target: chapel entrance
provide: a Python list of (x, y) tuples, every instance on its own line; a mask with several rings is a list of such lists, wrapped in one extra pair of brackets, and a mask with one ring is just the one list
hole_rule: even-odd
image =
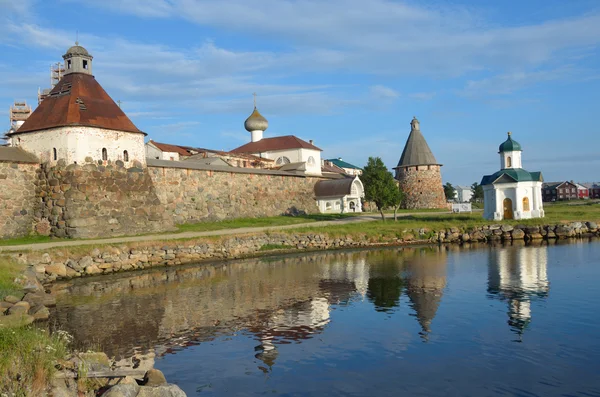
[(503, 206), (504, 214), (503, 219), (513, 219), (513, 213), (512, 200), (509, 198), (505, 198), (503, 201)]

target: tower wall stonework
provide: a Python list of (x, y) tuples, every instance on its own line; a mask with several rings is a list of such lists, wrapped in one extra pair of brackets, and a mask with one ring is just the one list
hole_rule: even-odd
[(10, 238), (28, 235), (33, 230), (33, 226), (35, 222), (35, 212), (39, 205), (39, 200), (36, 196), (36, 188), (37, 172), (39, 168), (39, 164), (20, 163), (12, 162), (0, 162), (0, 238)]
[(420, 166), (414, 166), (398, 168), (396, 178), (399, 182), (399, 186), (404, 193), (404, 199), (402, 207), (408, 209), (445, 208), (447, 208), (442, 182), (440, 166), (436, 165), (422, 165)]

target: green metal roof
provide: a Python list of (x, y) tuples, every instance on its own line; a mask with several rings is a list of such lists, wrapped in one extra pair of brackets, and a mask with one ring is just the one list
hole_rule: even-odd
[(541, 172), (529, 172), (521, 168), (510, 168), (498, 171), (491, 175), (487, 175), (482, 178), (481, 185), (497, 184), (504, 183), (510, 183), (528, 181), (538, 181), (542, 182), (543, 178)]
[(336, 166), (341, 168), (345, 168), (361, 170), (362, 168), (356, 166), (351, 164), (344, 161), (340, 158), (341, 159), (331, 159), (325, 160), (332, 163)]
[(513, 140), (509, 131), (507, 140), (500, 145), (499, 147), (499, 151), (500, 153), (504, 152), (513, 151), (522, 151), (521, 145), (516, 141)]

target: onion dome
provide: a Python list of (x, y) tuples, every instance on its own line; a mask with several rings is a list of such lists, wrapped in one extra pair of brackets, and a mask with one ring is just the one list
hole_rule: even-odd
[(76, 45), (73, 46), (68, 49), (66, 53), (68, 55), (84, 55), (89, 56), (89, 54), (87, 50), (76, 42)]
[(268, 122), (258, 111), (256, 107), (255, 108), (251, 115), (246, 119), (244, 124), (245, 128), (248, 132), (257, 131), (265, 131), (268, 127)]
[(511, 136), (511, 132), (508, 132), (508, 137), (506, 141), (502, 143), (499, 147), (499, 151), (500, 153), (504, 152), (517, 151), (522, 151), (521, 146), (518, 142), (514, 141)]

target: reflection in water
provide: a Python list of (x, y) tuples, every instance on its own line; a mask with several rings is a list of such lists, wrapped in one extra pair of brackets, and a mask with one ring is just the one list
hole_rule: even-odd
[(525, 330), (531, 322), (531, 300), (537, 297), (544, 298), (548, 297), (549, 285), (547, 274), (547, 245), (522, 247), (517, 246), (498, 249), (490, 249), (489, 254), (488, 292), (492, 298), (508, 301), (508, 323), (513, 331), (518, 334), (520, 342)]

